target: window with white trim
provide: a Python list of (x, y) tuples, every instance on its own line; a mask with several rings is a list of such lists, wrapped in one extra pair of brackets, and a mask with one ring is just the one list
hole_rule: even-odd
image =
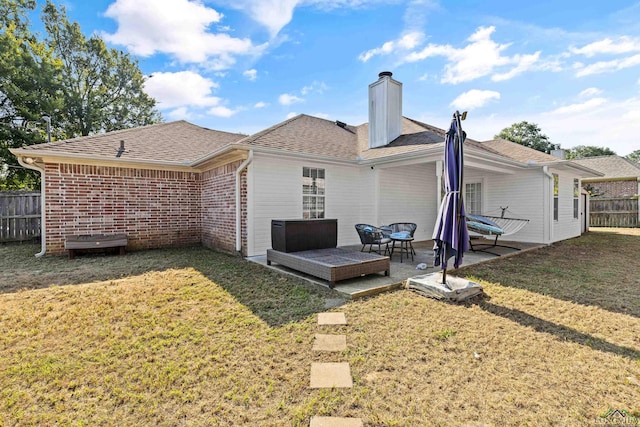
[(558, 174), (553, 174), (553, 186), (554, 184), (553, 191), (554, 198), (553, 201), (553, 216), (555, 221), (558, 221), (559, 217), (559, 178)]
[(308, 219), (325, 218), (325, 170), (320, 168), (303, 167), (303, 218)]
[(579, 198), (580, 192), (579, 181), (578, 179), (574, 179), (573, 192), (573, 215), (574, 219), (578, 219), (579, 217)]
[(465, 183), (465, 211), (470, 214), (481, 215), (482, 213), (482, 182), (476, 182), (474, 183)]

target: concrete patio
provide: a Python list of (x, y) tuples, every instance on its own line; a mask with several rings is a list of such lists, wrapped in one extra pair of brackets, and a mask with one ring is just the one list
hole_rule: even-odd
[[(391, 259), (391, 270), (389, 276), (385, 276), (381, 273), (368, 275), (337, 282), (334, 289), (349, 298), (354, 299), (372, 295), (402, 287), (408, 278), (432, 272), (439, 272), (441, 267), (433, 268), (433, 241), (412, 242), (416, 253), (412, 260), (405, 255), (400, 263), (400, 255), (396, 252)], [(246, 258), (249, 260), (281, 272), (298, 277), (320, 286), (329, 287), (329, 283), (324, 280), (308, 275), (274, 263), (268, 267), (266, 261), (266, 255)], [(492, 252), (500, 254), (502, 258), (519, 254), (529, 250), (536, 249), (545, 245), (518, 242), (500, 241), (501, 245), (517, 247), (521, 250), (499, 247), (487, 248)], [(495, 255), (478, 251), (470, 251), (464, 254), (463, 265), (467, 266), (493, 260), (500, 257)], [(340, 247), (347, 250), (360, 251), (362, 245)], [(421, 263), (425, 263), (429, 267), (425, 270), (419, 270), (415, 268)], [(474, 240), (474, 245), (478, 244), (491, 243), (491, 241), (482, 239), (478, 241)], [(455, 271), (451, 266), (448, 272), (455, 275)]]

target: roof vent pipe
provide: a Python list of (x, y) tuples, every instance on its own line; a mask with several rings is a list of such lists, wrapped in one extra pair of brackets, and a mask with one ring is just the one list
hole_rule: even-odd
[(125, 151), (125, 141), (123, 140), (120, 141), (120, 146), (118, 151), (116, 155), (116, 158), (122, 157), (121, 156)]

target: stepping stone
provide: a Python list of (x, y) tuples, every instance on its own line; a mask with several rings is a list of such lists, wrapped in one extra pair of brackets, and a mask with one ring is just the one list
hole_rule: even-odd
[(359, 418), (333, 417), (323, 417), (315, 416), (311, 418), (309, 427), (363, 427), (363, 421)]
[(316, 334), (315, 339), (312, 350), (315, 351), (326, 351), (335, 352), (342, 351), (346, 349), (346, 335), (336, 335)]
[(346, 362), (341, 362), (339, 363), (312, 363), (311, 369), (310, 388), (351, 388), (353, 385), (349, 364)]
[(347, 325), (345, 314), (336, 312), (328, 312), (326, 313), (318, 313), (318, 325)]

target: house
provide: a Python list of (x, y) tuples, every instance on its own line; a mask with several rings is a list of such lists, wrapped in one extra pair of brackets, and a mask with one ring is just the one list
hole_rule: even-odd
[(615, 155), (609, 155), (572, 160), (576, 163), (597, 171), (603, 174), (603, 176), (587, 178), (583, 179), (583, 185), (591, 191), (593, 197), (624, 198), (638, 197), (640, 193), (640, 164), (631, 161), (625, 158)]
[[(369, 87), (369, 122), (356, 126), (301, 114), (250, 136), (205, 129), (183, 121), (172, 122), (20, 148), (12, 151), (24, 166), (41, 171), (43, 187), (43, 247), (41, 253), (62, 254), (66, 235), (128, 233), (130, 248), (137, 249), (201, 243), (206, 246), (250, 256), (264, 254), (270, 246), (270, 223), (272, 219), (313, 218), (338, 218), (338, 245), (356, 244), (360, 241), (354, 227), (356, 223), (384, 224), (401, 221), (417, 223), (416, 240), (430, 240), (442, 194), (443, 145), (445, 130), (402, 116), (402, 84), (385, 71)], [(469, 213), (494, 213), (507, 206), (511, 214), (530, 220), (526, 227), (508, 238), (517, 241), (550, 243), (580, 235), (583, 228), (580, 218), (583, 208), (578, 197), (582, 179), (599, 175), (590, 168), (502, 140), (480, 142), (468, 138), (465, 144), (465, 201)]]
[(638, 207), (638, 196), (640, 192), (640, 165), (625, 158), (615, 155), (608, 155), (573, 160), (575, 163), (599, 172), (603, 176), (586, 178), (582, 180), (583, 187), (591, 193), (591, 206), (594, 214), (591, 218), (591, 226), (610, 226), (637, 227), (640, 223), (640, 211)]

